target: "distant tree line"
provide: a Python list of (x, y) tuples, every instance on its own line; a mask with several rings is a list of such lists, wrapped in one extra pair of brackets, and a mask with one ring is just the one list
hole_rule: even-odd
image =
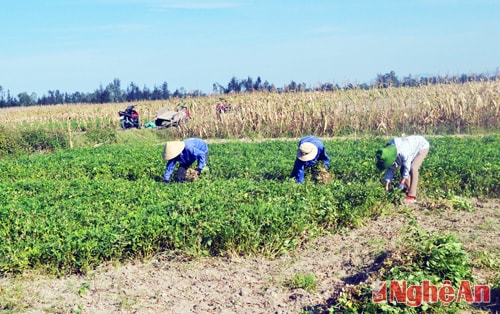
[[(62, 93), (58, 90), (49, 90), (46, 95), (39, 97), (34, 93), (22, 92), (15, 97), (11, 95), (9, 90), (5, 90), (0, 84), (0, 107), (66, 104), (87, 103), (93, 104), (131, 102), (149, 100), (165, 100), (171, 98), (180, 98), (206, 96), (203, 92), (196, 90), (189, 92), (182, 87), (171, 93), (166, 82), (159, 86), (155, 86), (152, 90), (145, 86), (141, 88), (132, 82), (123, 90), (120, 81), (117, 77), (105, 87), (101, 85), (92, 92), (86, 93), (78, 92), (70, 93)], [(458, 76), (448, 76), (414, 77), (410, 75), (399, 79), (394, 71), (383, 74), (378, 74), (373, 83), (369, 84), (347, 83), (342, 85), (330, 83), (321, 83), (314, 87), (292, 81), (282, 87), (277, 87), (271, 83), (258, 77), (255, 81), (249, 76), (245, 79), (240, 80), (233, 76), (226, 86), (214, 82), (212, 92), (218, 94), (264, 92), (275, 92), (279, 93), (290, 92), (327, 91), (353, 89), (361, 89), (399, 87), (415, 87), (426, 85), (473, 82), (500, 79), (498, 72), (494, 76), (484, 74), (472, 75), (463, 74)]]

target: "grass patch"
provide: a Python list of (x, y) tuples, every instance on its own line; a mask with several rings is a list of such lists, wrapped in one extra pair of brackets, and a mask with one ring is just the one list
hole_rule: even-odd
[(309, 292), (316, 292), (317, 290), (317, 283), (314, 274), (295, 274), (292, 278), (285, 281), (285, 285), (290, 289), (303, 289)]

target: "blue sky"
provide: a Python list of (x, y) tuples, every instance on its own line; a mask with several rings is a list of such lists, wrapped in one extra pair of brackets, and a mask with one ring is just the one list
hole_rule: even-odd
[(239, 79), (259, 77), (280, 87), (293, 81), (313, 86), (319, 83), (370, 83), (380, 74), (395, 71), (398, 77), (413, 75), (446, 75), (482, 73), (494, 74), (500, 65), (500, 0), (301, 0), (198, 0), (22, 0), (3, 2), (0, 12), (0, 85), (14, 96), (21, 92), (35, 93), (39, 96), (46, 95), (49, 89), (64, 92), (91, 92), (101, 85), (105, 87), (116, 78), (120, 79), (123, 90), (132, 82), (141, 88), (159, 86), (166, 81), (171, 91), (182, 87), (188, 91), (199, 90), (210, 94), (214, 82), (226, 86), (233, 76)]

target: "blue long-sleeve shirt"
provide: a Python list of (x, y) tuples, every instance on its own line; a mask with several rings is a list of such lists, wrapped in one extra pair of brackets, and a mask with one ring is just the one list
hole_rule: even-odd
[(163, 177), (164, 180), (168, 181), (174, 170), (176, 163), (178, 162), (180, 166), (187, 167), (191, 166), (197, 160), (197, 170), (202, 170), (205, 166), (207, 161), (208, 151), (208, 147), (207, 143), (202, 140), (195, 138), (190, 138), (183, 141), (185, 143), (185, 147), (181, 153), (176, 157), (168, 161), (166, 167)]
[(399, 138), (395, 138), (391, 140), (390, 145), (395, 145), (397, 152), (397, 156), (394, 164), (390, 168), (386, 170), (384, 177), (386, 182), (391, 182), (394, 176), (396, 168), (399, 166), (402, 168), (400, 170), (402, 178), (409, 178), (410, 174), (411, 164), (413, 160), (420, 151), (426, 149), (430, 147), (429, 143), (423, 136), (417, 135), (410, 136)]
[(312, 143), (314, 145), (319, 149), (314, 159), (305, 162), (300, 160), (297, 157), (290, 177), (295, 178), (296, 182), (300, 183), (304, 183), (304, 175), (305, 167), (309, 167), (314, 165), (319, 161), (323, 161), (325, 169), (329, 169), (328, 168), (330, 161), (329, 157), (325, 149), (324, 145), (319, 138), (311, 135), (305, 137), (300, 140), (298, 146), (299, 146), (306, 142)]

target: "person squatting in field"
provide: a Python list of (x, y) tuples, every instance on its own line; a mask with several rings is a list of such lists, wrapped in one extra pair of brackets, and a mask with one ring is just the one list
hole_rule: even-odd
[(179, 163), (179, 167), (177, 171), (177, 181), (184, 181), (186, 176), (186, 170), (197, 160), (197, 165), (196, 170), (200, 176), (202, 170), (207, 169), (208, 155), (208, 147), (207, 143), (200, 139), (196, 138), (190, 138), (183, 141), (175, 141), (167, 142), (162, 156), (164, 160), (167, 160), (166, 168), (163, 177), (164, 182), (169, 183), (177, 162)]
[(319, 161), (323, 161), (324, 167), (327, 170), (330, 162), (329, 157), (325, 149), (324, 145), (318, 137), (310, 135), (305, 137), (300, 140), (293, 169), (291, 173), (290, 177), (295, 179), (299, 183), (304, 183), (304, 173), (306, 167), (310, 167), (314, 165)]
[(394, 138), (382, 148), (376, 151), (376, 166), (381, 171), (385, 171), (385, 184), (386, 190), (388, 190), (396, 169), (401, 166), (400, 171), (402, 178), (399, 188), (406, 189), (406, 197), (405, 202), (407, 204), (416, 202), (416, 198), (419, 176), (419, 169), (423, 161), (429, 152), (430, 144), (425, 138), (419, 135), (413, 135), (411, 136)]

